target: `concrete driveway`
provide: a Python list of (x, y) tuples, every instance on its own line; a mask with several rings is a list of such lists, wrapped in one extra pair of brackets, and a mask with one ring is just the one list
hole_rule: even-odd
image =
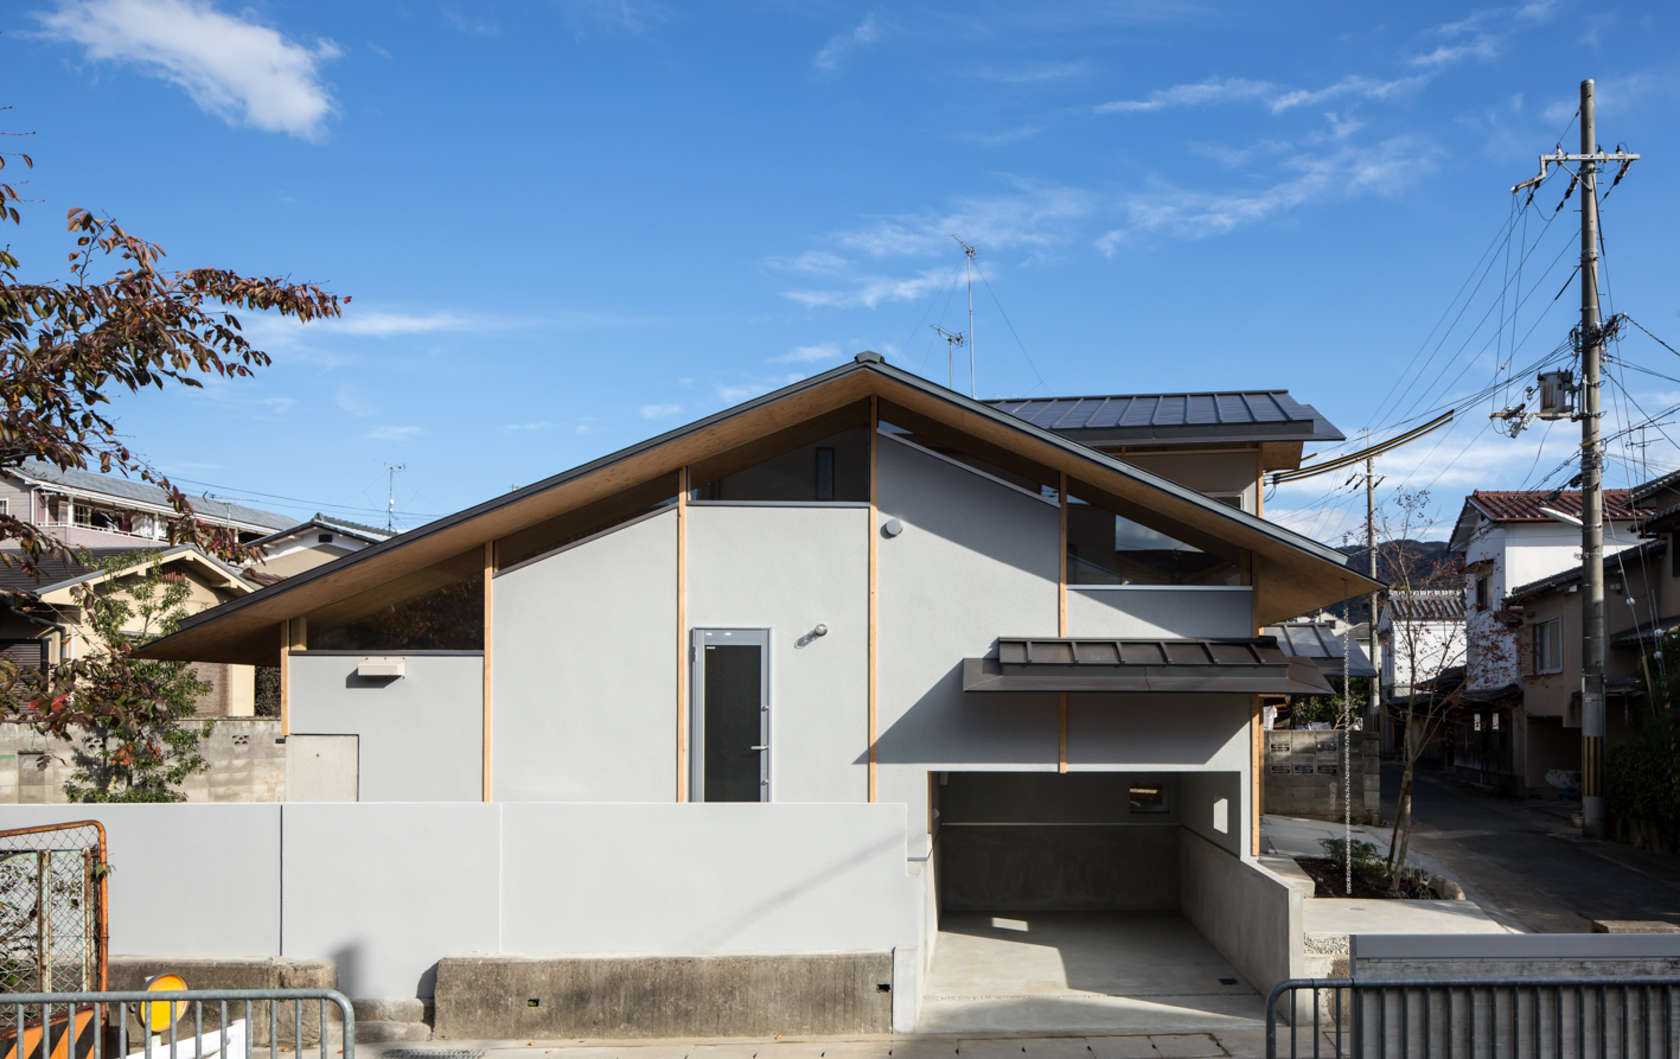
[(1183, 918), (1169, 914), (1038, 913), (1030, 914), (948, 914), (943, 917), (917, 1029), (921, 1033), (1125, 1031), (1154, 1033), (1177, 1029), (1264, 1029), (1264, 999), (1243, 983), (1229, 963)]

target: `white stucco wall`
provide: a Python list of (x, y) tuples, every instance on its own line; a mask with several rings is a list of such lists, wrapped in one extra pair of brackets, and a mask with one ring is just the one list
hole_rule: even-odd
[(275, 805), (14, 806), (0, 811), (0, 825), (17, 827), (93, 818), (105, 823), (109, 841), (112, 952), (159, 957), (303, 957), (335, 960), (341, 990), (356, 998), (429, 995), (438, 958), (455, 954), (586, 955), (896, 952), (895, 1009), (902, 999), (913, 1019), (921, 928), (920, 881), (906, 873), (904, 808), (897, 805), (433, 803)]
[(677, 641), (676, 612), (676, 515), (673, 509), (623, 526), (499, 573), (493, 580), (492, 607), (493, 794), (497, 800), (668, 801), (675, 799)]
[[(695, 504), (688, 511), (687, 625), (691, 628), (769, 628), (771, 798), (775, 801), (864, 801), (867, 797), (867, 771), (862, 756), (867, 746), (868, 507), (821, 505), (770, 507)], [(819, 623), (828, 629), (823, 637), (812, 634)]]
[(405, 676), (395, 679), (363, 679), (355, 673), (362, 659), (382, 652), (350, 653), (310, 652), (290, 656), (291, 731), (301, 735), (358, 734), (358, 792), (361, 801), (447, 800), (478, 801), (482, 797), (483, 661), (479, 654), (404, 654)]

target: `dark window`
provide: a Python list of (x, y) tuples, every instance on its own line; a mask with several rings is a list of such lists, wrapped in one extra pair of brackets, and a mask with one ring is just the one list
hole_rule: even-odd
[(1200, 549), (1126, 517), (1070, 496), (1068, 508), (1068, 582), (1077, 585), (1181, 585), (1228, 586), (1242, 584), (1240, 567), (1232, 560)]
[(831, 447), (817, 447), (815, 451), (815, 495), (818, 500), (830, 501), (834, 499), (835, 487), (835, 450)]
[(1478, 576), (1475, 583), (1475, 607), (1480, 610), (1485, 610), (1489, 608), (1490, 585), (1488, 575)]
[(1163, 814), (1169, 811), (1165, 785), (1158, 782), (1134, 783), (1129, 787), (1129, 808), (1131, 812), (1141, 814)]
[(319, 533), (317, 536), (317, 543), (322, 544), (329, 544), (333, 542), (333, 535), (330, 533)]
[(1671, 558), (1671, 577), (1680, 578), (1680, 534), (1669, 534), (1668, 547)]
[(1554, 618), (1531, 626), (1532, 648), (1532, 673), (1543, 674), (1561, 672), (1563, 665), (1562, 661), (1561, 618)]
[(394, 653), (424, 650), (483, 650), (484, 641), (483, 551), (479, 548), (347, 600), (343, 600), (307, 615), (307, 650), (347, 650)]

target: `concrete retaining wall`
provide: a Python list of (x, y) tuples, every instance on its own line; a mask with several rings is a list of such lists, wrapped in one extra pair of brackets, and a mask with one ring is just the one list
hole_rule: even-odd
[(1303, 895), (1299, 890), (1255, 861), (1238, 858), (1189, 830), (1181, 830), (1179, 847), (1180, 911), (1232, 965), (1250, 986), (1265, 995), (1278, 982), (1304, 973), (1305, 959), (1302, 937)]
[[(285, 799), (285, 745), (280, 739), (278, 719), (265, 717), (191, 719), (192, 724), (208, 723), (210, 730), (199, 749), (211, 767), (207, 771), (188, 778), (181, 787), (189, 802), (271, 802)], [(70, 743), (41, 735), (23, 724), (0, 723), (0, 804), (64, 804), (64, 784), (72, 772)]]
[[(278, 805), (17, 806), (0, 813), (0, 826), (18, 827), (91, 818), (103, 821), (109, 838), (111, 950), (136, 957), (330, 960), (342, 990), (356, 997), (415, 997), (436, 993), (436, 963), (445, 956), (801, 956), (867, 953), (886, 958), (886, 1003), (899, 1030), (914, 1025), (922, 927), (922, 881), (906, 873), (906, 809), (897, 804), (313, 803)], [(805, 1007), (812, 1020), (862, 1010), (835, 993), (832, 1008)], [(630, 972), (609, 961), (593, 964), (604, 989)], [(750, 991), (763, 971), (749, 959), (734, 987)], [(718, 966), (675, 982), (716, 987)]]
[(511, 957), (449, 957), (439, 963), (435, 1037), (456, 1039), (517, 1038), (602, 1038), (873, 1034), (893, 1031), (893, 958), (890, 952), (780, 956), (718, 956), (548, 959)]
[[(1341, 821), (1343, 817), (1342, 732), (1278, 729), (1265, 731), (1264, 811), (1271, 814)], [(1352, 732), (1349, 747), (1353, 818), (1355, 824), (1381, 824), (1379, 741), (1376, 733)]]

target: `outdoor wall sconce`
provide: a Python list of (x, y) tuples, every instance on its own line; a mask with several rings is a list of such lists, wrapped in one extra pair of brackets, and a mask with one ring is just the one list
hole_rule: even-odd
[(899, 519), (893, 518), (888, 520), (882, 525), (881, 530), (882, 535), (890, 539), (902, 534), (904, 528), (902, 523)]
[(397, 679), (405, 676), (405, 659), (397, 657), (369, 657), (362, 660), (357, 668), (357, 676), (366, 679)]

